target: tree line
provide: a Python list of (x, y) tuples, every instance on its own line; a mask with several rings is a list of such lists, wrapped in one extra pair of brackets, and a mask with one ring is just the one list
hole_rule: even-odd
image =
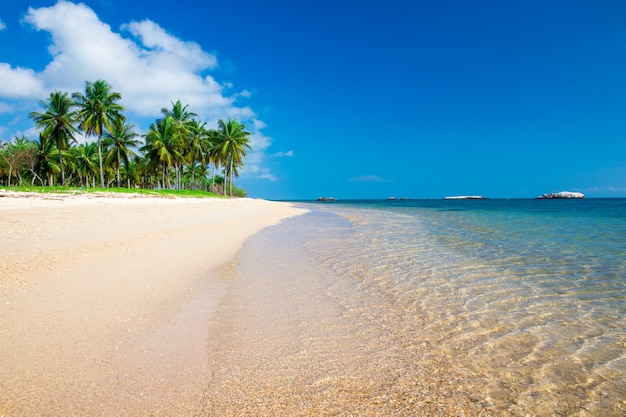
[[(246, 131), (246, 126), (233, 119), (219, 120), (217, 129), (211, 129), (183, 104), (179, 101), (161, 110), (162, 116), (154, 121), (143, 135), (136, 133), (134, 125), (126, 120), (123, 106), (119, 103), (122, 98), (104, 79), (85, 83), (85, 91), (73, 93), (55, 91), (45, 100), (40, 100), (43, 111), (30, 113), (29, 116), (40, 130), (39, 138), (33, 140), (21, 135), (8, 142), (0, 141), (0, 184), (52, 186), (56, 184), (84, 187), (120, 187), (158, 189), (202, 189), (216, 193), (233, 195), (233, 178), (237, 176), (250, 145), (250, 132)], [(77, 143), (76, 135), (96, 138), (94, 142)], [(235, 195), (245, 195), (245, 191), (235, 188)]]

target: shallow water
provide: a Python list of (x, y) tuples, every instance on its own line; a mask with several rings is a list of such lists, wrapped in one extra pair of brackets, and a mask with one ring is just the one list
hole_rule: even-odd
[[(215, 350), (216, 363), (232, 363), (216, 373), (212, 390), (239, 387), (232, 396), (250, 408), (245, 396), (256, 396), (262, 407), (250, 409), (259, 415), (280, 403), (287, 414), (356, 415), (579, 415), (623, 416), (626, 410), (626, 207), (623, 200), (549, 201), (488, 201), (352, 202), (348, 204), (306, 205), (313, 213), (289, 220), (252, 238), (244, 247), (232, 272), (233, 286), (229, 303), (225, 302), (214, 330), (222, 344), (227, 338), (237, 344), (229, 352)], [(223, 412), (228, 396), (207, 401), (212, 410)]]

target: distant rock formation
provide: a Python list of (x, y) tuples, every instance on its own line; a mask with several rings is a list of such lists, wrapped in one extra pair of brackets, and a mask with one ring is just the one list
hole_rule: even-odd
[(583, 193), (577, 192), (561, 191), (563, 192), (553, 193), (544, 194), (542, 195), (537, 197), (537, 199), (581, 199), (586, 197)]
[(488, 199), (488, 198), (481, 196), (476, 195), (474, 196), (452, 196), (444, 197), (445, 200), (483, 200)]

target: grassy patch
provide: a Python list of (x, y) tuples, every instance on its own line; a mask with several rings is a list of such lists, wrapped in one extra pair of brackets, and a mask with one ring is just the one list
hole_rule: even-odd
[(201, 198), (226, 198), (222, 196), (211, 192), (196, 190), (156, 190), (140, 189), (118, 188), (91, 188), (69, 187), (56, 186), (50, 187), (34, 186), (36, 187), (2, 187), (2, 189), (19, 192), (44, 193), (67, 194), (109, 193), (114, 194), (134, 194), (159, 197), (178, 197)]

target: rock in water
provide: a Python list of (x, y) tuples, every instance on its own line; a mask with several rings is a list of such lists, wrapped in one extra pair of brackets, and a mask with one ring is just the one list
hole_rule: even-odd
[(488, 198), (478, 195), (470, 195), (466, 196), (449, 196), (443, 198), (446, 200), (484, 200), (488, 199)]
[(577, 192), (561, 191), (563, 192), (544, 194), (536, 198), (539, 199), (581, 199), (586, 197), (583, 193)]

